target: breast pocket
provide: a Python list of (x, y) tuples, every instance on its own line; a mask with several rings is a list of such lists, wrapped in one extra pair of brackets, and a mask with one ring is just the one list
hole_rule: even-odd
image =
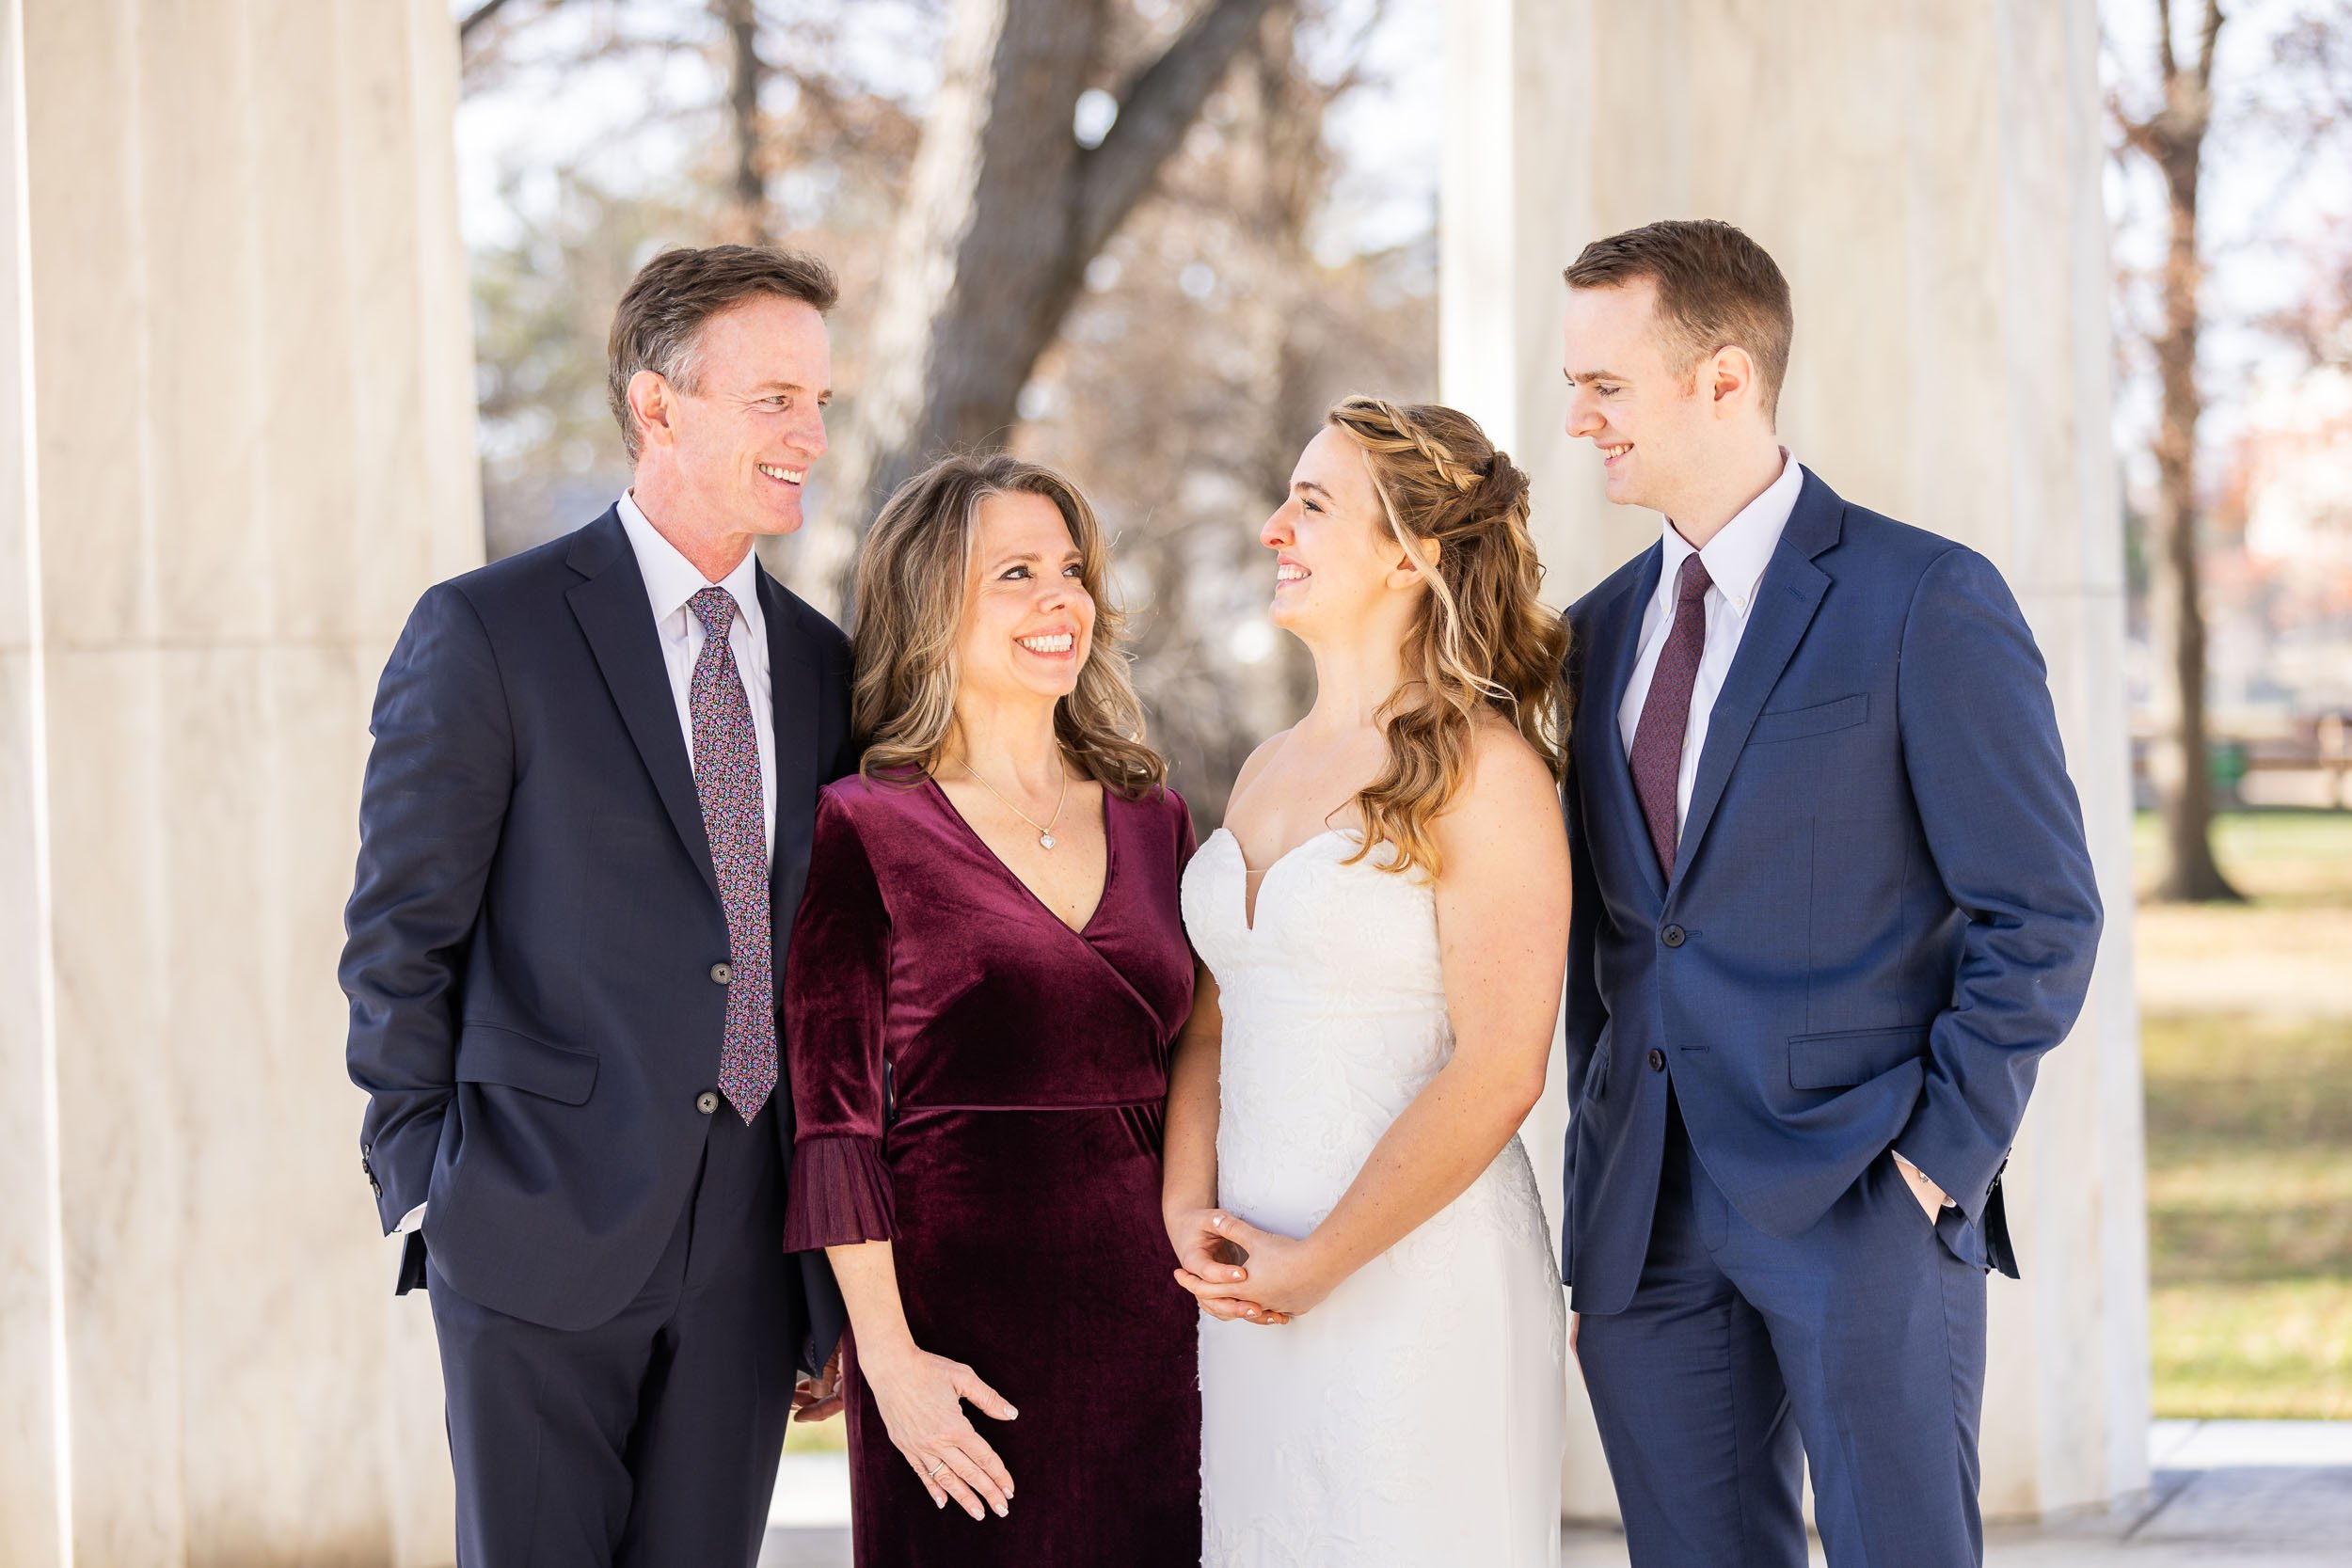
[(1869, 716), (1869, 694), (1858, 693), (1828, 703), (1799, 708), (1763, 712), (1756, 718), (1746, 743), (1752, 746), (1786, 741), (1831, 733), (1865, 723)]

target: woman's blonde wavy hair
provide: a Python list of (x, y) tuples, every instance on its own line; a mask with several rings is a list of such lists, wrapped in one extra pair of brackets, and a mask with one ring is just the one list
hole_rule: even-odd
[(1005, 454), (950, 454), (906, 482), (887, 501), (868, 533), (857, 566), (853, 652), (852, 724), (865, 750), (860, 771), (868, 778), (910, 782), (935, 769), (951, 737), (960, 675), (957, 651), (978, 509), (989, 497), (1020, 493), (1040, 495), (1057, 506), (1080, 554), (1083, 586), (1097, 607), (1089, 654), (1073, 691), (1057, 705), (1056, 729), (1064, 752), (1088, 777), (1129, 799), (1166, 783), (1166, 762), (1146, 741), (1144, 719), (1122, 644), (1125, 617), (1107, 598), (1107, 545), (1095, 511), (1073, 483), (1052, 469)]
[[(1543, 572), (1529, 527), (1529, 480), (1469, 417), (1452, 408), (1353, 395), (1333, 405), (1326, 420), (1362, 449), (1387, 526), (1399, 547), (1422, 565), (1427, 585), (1405, 641), (1401, 687), (1380, 712), (1389, 750), (1385, 768), (1356, 798), (1366, 830), (1359, 860), (1382, 842), (1395, 847), (1384, 866), (1402, 872), (1417, 865), (1434, 877), (1441, 870), (1432, 824), (1452, 803), (1467, 773), (1472, 734), (1483, 711), (1491, 709), (1510, 721), (1559, 780), (1565, 768), (1567, 696), (1562, 676), (1568, 638), (1564, 620), (1538, 599)], [(1423, 541), (1437, 542), (1437, 560), (1429, 562)]]

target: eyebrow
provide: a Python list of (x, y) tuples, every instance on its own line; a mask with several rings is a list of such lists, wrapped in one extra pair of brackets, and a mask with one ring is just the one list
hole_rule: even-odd
[(1327, 499), (1335, 499), (1326, 487), (1312, 481), (1295, 481), (1293, 487), (1297, 490), (1316, 492)]
[[(807, 388), (797, 383), (772, 380), (759, 384), (752, 389), (756, 395), (771, 392), (805, 393)], [(826, 388), (816, 394), (821, 399), (830, 399), (833, 393), (831, 388)]]
[(1581, 381), (1589, 381), (1604, 379), (1621, 381), (1629, 379), (1621, 373), (1607, 370), (1590, 370), (1579, 372), (1569, 372), (1564, 369), (1564, 376), (1571, 385)]

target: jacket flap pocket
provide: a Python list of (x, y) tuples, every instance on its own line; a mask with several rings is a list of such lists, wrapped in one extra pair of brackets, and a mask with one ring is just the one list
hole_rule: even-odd
[(1822, 1089), (1858, 1085), (1914, 1060), (1925, 1059), (1929, 1052), (1930, 1026), (1923, 1024), (1883, 1029), (1839, 1032), (1791, 1037), (1788, 1044), (1790, 1085), (1799, 1089)]
[(498, 1085), (520, 1089), (567, 1104), (580, 1105), (587, 1101), (598, 1073), (598, 1057), (593, 1053), (555, 1045), (495, 1024), (469, 1023), (463, 1027), (456, 1053), (455, 1078), (458, 1082)]
[(1752, 745), (1794, 739), (1859, 725), (1867, 720), (1869, 700), (1867, 693), (1859, 693), (1829, 703), (1797, 709), (1759, 713), (1749, 734), (1747, 744)]

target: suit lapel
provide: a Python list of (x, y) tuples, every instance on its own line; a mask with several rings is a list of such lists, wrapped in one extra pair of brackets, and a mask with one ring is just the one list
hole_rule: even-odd
[(643, 578), (616, 510), (610, 510), (580, 538), (567, 561), (586, 578), (565, 595), (680, 841), (716, 897), (719, 890), (686, 745)]
[(771, 870), (772, 924), (780, 939), (796, 911), (802, 874), (807, 864), (813, 830), (813, 804), (819, 787), (819, 670), (804, 641), (789, 624), (792, 612), (782, 590), (762, 566), (757, 573), (757, 589), (768, 645), (775, 775), (775, 798)]
[(1837, 542), (1844, 503), (1808, 470), (1795, 508), (1756, 590), (1756, 599), (1725, 682), (1714, 704), (1677, 854), (1677, 879), (1688, 871), (1755, 721), (1810, 625), (1832, 580), (1812, 560)]
[(1585, 690), (1578, 699), (1579, 733), (1584, 737), (1581, 754), (1592, 782), (1590, 798), (1602, 821), (1614, 827), (1648, 882), (1653, 898), (1663, 900), (1665, 884), (1632, 782), (1616, 719), (1636, 665), (1644, 610), (1656, 589), (1662, 563), (1662, 545), (1653, 545), (1629, 584), (1594, 623), (1594, 644), (1587, 662)]

